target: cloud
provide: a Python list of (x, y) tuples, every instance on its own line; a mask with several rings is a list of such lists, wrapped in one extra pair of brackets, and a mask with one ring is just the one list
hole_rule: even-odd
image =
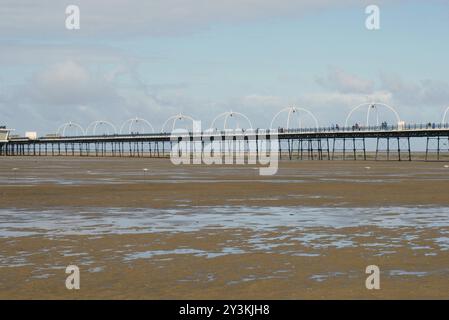
[(321, 106), (320, 109), (326, 109), (330, 106), (350, 106), (354, 107), (362, 103), (375, 101), (385, 103), (399, 110), (401, 115), (405, 120), (413, 122), (419, 122), (423, 119), (433, 119), (434, 122), (441, 118), (442, 111), (445, 106), (449, 105), (449, 83), (445, 81), (434, 79), (405, 80), (399, 75), (389, 72), (380, 72), (379, 76), (372, 80), (368, 80), (358, 75), (352, 74), (341, 68), (335, 67), (330, 67), (325, 77), (318, 77), (316, 81), (325, 91), (312, 93), (307, 93), (300, 98), (305, 104)]
[(103, 78), (96, 78), (90, 73), (88, 69), (73, 61), (67, 61), (52, 66), (40, 72), (35, 75), (29, 88), (30, 98), (39, 103), (49, 105), (58, 105), (73, 106), (89, 104), (101, 102), (106, 103), (117, 98), (116, 90)]
[(250, 94), (245, 96), (240, 99), (240, 104), (243, 106), (252, 107), (256, 106), (261, 107), (268, 107), (272, 108), (275, 107), (279, 107), (285, 104), (286, 103), (286, 99), (278, 96), (268, 95), (267, 95)]
[(372, 93), (374, 88), (374, 81), (370, 80), (364, 79), (353, 74), (347, 72), (339, 68), (333, 67), (329, 67), (326, 76), (317, 78), (317, 83), (323, 87), (328, 89), (335, 90), (341, 93), (366, 93), (364, 94)]
[(405, 81), (399, 76), (388, 73), (381, 73), (379, 77), (368, 82), (358, 75), (352, 75), (340, 68), (332, 68), (326, 77), (327, 85), (316, 91), (308, 91), (294, 96), (252, 93), (220, 100), (210, 99), (189, 94), (189, 83), (147, 83), (141, 79), (138, 64), (115, 65), (109, 69), (100, 72), (88, 64), (71, 59), (66, 61), (46, 66), (33, 74), (24, 85), (14, 87), (14, 90), (3, 90), (5, 94), (0, 95), (0, 108), (4, 120), (8, 121), (8, 125), (24, 130), (54, 131), (62, 122), (74, 121), (86, 126), (92, 121), (101, 119), (111, 121), (119, 127), (125, 120), (136, 116), (148, 119), (157, 130), (168, 117), (181, 112), (203, 121), (203, 126), (207, 127), (215, 116), (222, 112), (232, 110), (241, 112), (248, 116), (255, 127), (266, 127), (277, 112), (288, 106), (304, 107), (314, 113), (322, 125), (333, 123), (343, 123), (348, 112), (357, 105), (374, 101), (386, 103), (396, 108), (407, 122), (419, 122), (422, 118), (438, 120), (441, 116), (442, 108), (449, 100), (449, 86), (446, 82), (434, 80)]
[(3, 121), (19, 130), (37, 130), (45, 133), (54, 131), (60, 124), (70, 121), (76, 122), (85, 127), (94, 120), (106, 120), (114, 123), (119, 127), (127, 119), (137, 117), (148, 119), (156, 128), (170, 116), (182, 111), (187, 113), (204, 104), (195, 99), (184, 94), (184, 89), (188, 87), (188, 83), (152, 83), (148, 84), (140, 78), (137, 65), (116, 65), (106, 70), (99, 71), (96, 64), (83, 63), (72, 59), (42, 67), (37, 71), (22, 84), (2, 86), (0, 92), (0, 110)]
[(15, 41), (0, 41), (0, 65), (10, 66), (15, 65), (30, 67), (31, 68), (37, 65), (41, 65), (52, 64), (65, 61), (71, 59), (84, 64), (91, 63), (119, 63), (123, 61), (127, 61), (131, 62), (136, 59), (140, 61), (150, 60), (155, 61), (162, 59), (162, 57), (152, 56), (141, 57), (132, 56), (116, 46), (112, 46), (104, 44), (99, 45), (88, 43), (81, 44), (52, 42), (43, 44), (32, 41), (21, 41), (18, 39)]
[(119, 112), (120, 107), (124, 105), (124, 100), (112, 82), (108, 81), (102, 73), (96, 74), (85, 65), (77, 61), (69, 60), (54, 64), (41, 68), (30, 77), (24, 84), (8, 87), (8, 96), (3, 99), (3, 104), (0, 104), (0, 109), (2, 113), (6, 110), (14, 110), (14, 115), (6, 116), (6, 120), (11, 123), (19, 129), (26, 128), (30, 130), (52, 130), (60, 124), (67, 121), (83, 122), (95, 119), (108, 118)]
[[(317, 77), (316, 82), (323, 90), (314, 92), (306, 92), (297, 98), (296, 103), (311, 109), (321, 120), (339, 123), (353, 107), (364, 103), (377, 102), (385, 103), (397, 110), (404, 121), (412, 123), (419, 123), (423, 121), (440, 121), (445, 106), (449, 106), (449, 83), (445, 81), (434, 79), (405, 80), (399, 75), (389, 72), (380, 72), (379, 76), (369, 80), (357, 74), (353, 74), (339, 67), (329, 67), (325, 76)], [(390, 117), (389, 121), (396, 121), (392, 113), (385, 109), (380, 117)], [(363, 121), (363, 111), (357, 116), (362, 117), (357, 121)]]
[(426, 79), (418, 81), (404, 81), (399, 75), (388, 73), (381, 73), (380, 77), (381, 87), (385, 90), (391, 93), (394, 100), (400, 103), (415, 107), (430, 105), (442, 106), (449, 105), (449, 84), (445, 81), (430, 79)]

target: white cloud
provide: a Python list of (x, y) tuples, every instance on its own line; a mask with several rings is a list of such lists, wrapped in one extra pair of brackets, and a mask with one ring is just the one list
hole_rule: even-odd
[(120, 65), (115, 68), (101, 71), (89, 64), (74, 60), (68, 60), (41, 68), (30, 77), (24, 84), (4, 87), (6, 94), (0, 94), (0, 111), (4, 121), (20, 130), (54, 131), (62, 122), (73, 121), (85, 126), (95, 120), (105, 120), (113, 122), (118, 126), (124, 121), (132, 117), (142, 117), (151, 121), (156, 129), (167, 117), (182, 111), (188, 113), (197, 106), (202, 106), (196, 100), (185, 95), (182, 91), (189, 85), (185, 83), (165, 83), (147, 84), (141, 80), (137, 69), (130, 68), (126, 65)]
[(30, 98), (39, 103), (52, 106), (53, 105), (75, 106), (95, 103), (99, 102), (104, 103), (108, 103), (113, 99), (118, 98), (114, 88), (102, 77), (95, 78), (87, 68), (73, 61), (67, 61), (52, 66), (38, 73), (34, 76), (29, 90)]
[(336, 90), (341, 93), (363, 93), (368, 94), (373, 92), (374, 86), (374, 81), (370, 80), (364, 79), (353, 74), (347, 72), (342, 69), (335, 67), (329, 67), (326, 77), (320, 77), (317, 79), (317, 83), (324, 87), (328, 89)]
[[(45, 67), (34, 74), (26, 85), (16, 87), (14, 91), (6, 90), (7, 94), (0, 98), (0, 109), (4, 119), (8, 121), (8, 125), (25, 130), (37, 129), (47, 132), (54, 130), (60, 123), (71, 120), (86, 126), (91, 121), (101, 119), (110, 121), (119, 126), (126, 119), (138, 116), (150, 120), (156, 129), (170, 116), (181, 112), (203, 121), (203, 126), (208, 126), (213, 118), (221, 112), (232, 110), (241, 112), (247, 115), (255, 127), (267, 127), (275, 113), (288, 106), (302, 107), (310, 110), (316, 115), (322, 125), (334, 123), (343, 124), (347, 113), (358, 104), (375, 101), (386, 103), (396, 108), (403, 119), (410, 123), (422, 119), (429, 121), (438, 121), (443, 111), (443, 102), (449, 102), (449, 85), (445, 82), (433, 80), (405, 81), (398, 76), (384, 73), (371, 84), (373, 90), (360, 90), (360, 85), (353, 79), (364, 79), (357, 75), (351, 75), (350, 80), (344, 82), (347, 90), (329, 89), (307, 92), (293, 96), (271, 95), (254, 93), (218, 101), (190, 95), (186, 83), (147, 84), (139, 78), (138, 66), (129, 68), (125, 65), (120, 65), (110, 70), (95, 72), (85, 64), (75, 60), (68, 60)], [(344, 70), (338, 68), (340, 77), (338, 81), (348, 79)], [(120, 81), (127, 77), (126, 82)]]
[(275, 107), (279, 107), (285, 104), (286, 103), (286, 99), (278, 96), (268, 95), (249, 94), (251, 95), (249, 95), (245, 96), (240, 99), (240, 103), (244, 106), (250, 107), (250, 108), (255, 106), (262, 107), (268, 107), (272, 108)]
[(435, 105), (440, 106), (449, 105), (449, 84), (443, 81), (430, 79), (426, 79), (418, 81), (404, 81), (399, 75), (388, 73), (381, 73), (380, 79), (382, 88), (387, 91), (391, 92), (394, 100), (413, 107), (417, 107), (429, 105)]

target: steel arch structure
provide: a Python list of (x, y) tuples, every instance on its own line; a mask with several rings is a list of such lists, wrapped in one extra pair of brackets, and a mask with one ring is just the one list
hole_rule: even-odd
[[(345, 121), (345, 127), (348, 127), (348, 123), (353, 113), (359, 109), (364, 106), (368, 106), (367, 110), (366, 121), (366, 126), (369, 126), (369, 121), (370, 111), (372, 108), (376, 108), (377, 105), (386, 107), (387, 108), (392, 111), (396, 118), (398, 124), (401, 120), (400, 117), (397, 111), (392, 107), (387, 104), (378, 102), (367, 102), (358, 105), (351, 110), (348, 114)], [(377, 108), (376, 111), (377, 113)]]
[(176, 127), (176, 122), (179, 121), (184, 120), (188, 120), (192, 122), (192, 129), (193, 131), (193, 126), (195, 121), (192, 117), (187, 115), (182, 115), (184, 114), (180, 113), (176, 115), (174, 115), (172, 116), (167, 119), (162, 126), (162, 132), (165, 133), (166, 131), (166, 127), (170, 121), (173, 121), (172, 127), (170, 132), (174, 131)]
[(131, 134), (133, 125), (137, 124), (138, 123), (142, 123), (146, 125), (151, 128), (151, 133), (154, 133), (154, 128), (152, 124), (148, 121), (146, 119), (135, 117), (137, 118), (132, 118), (127, 120), (121, 125), (120, 130), (120, 134), (124, 134), (123, 129), (124, 131), (125, 126), (128, 126), (128, 134)]
[[(287, 112), (288, 112), (287, 119), (287, 125), (286, 129), (290, 129), (290, 121), (292, 114), (298, 114), (299, 117), (299, 111), (302, 111), (306, 113), (312, 118), (315, 123), (315, 127), (318, 128), (319, 124), (318, 120), (313, 113), (309, 110), (304, 108), (298, 107), (286, 107), (276, 113), (272, 120), (270, 124), (270, 129), (274, 129), (273, 125), (275, 121), (282, 113)], [(299, 128), (301, 128), (301, 118), (299, 118)]]
[(442, 123), (446, 123), (446, 118), (449, 112), (449, 105), (445, 110), (443, 115), (442, 122)]
[[(90, 129), (92, 133), (92, 135), (96, 136), (96, 131), (98, 126), (105, 125), (113, 129), (113, 134), (117, 134), (117, 129), (115, 125), (108, 121), (104, 120), (98, 120), (91, 122), (87, 127), (85, 131), (86, 136), (89, 132)], [(109, 135), (109, 130), (108, 133)]]
[(57, 130), (57, 134), (62, 136), (64, 137), (66, 133), (66, 129), (69, 128), (73, 127), (78, 129), (81, 131), (81, 135), (83, 136), (85, 135), (85, 131), (82, 126), (74, 122), (70, 121), (69, 122), (62, 124)]
[(223, 117), (224, 119), (223, 126), (223, 130), (227, 130), (227, 123), (229, 118), (232, 117), (230, 118), (237, 116), (241, 117), (246, 120), (246, 121), (249, 125), (249, 129), (253, 129), (252, 123), (248, 117), (242, 113), (238, 112), (235, 112), (231, 110), (231, 111), (224, 112), (216, 116), (213, 120), (211, 124), (211, 129), (214, 130), (216, 122), (221, 118)]

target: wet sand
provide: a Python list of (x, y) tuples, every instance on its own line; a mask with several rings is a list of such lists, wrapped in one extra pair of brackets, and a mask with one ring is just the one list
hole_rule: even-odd
[[(447, 192), (449, 185), (449, 168), (440, 162), (307, 161), (282, 162), (277, 176), (259, 176), (257, 168), (246, 166), (175, 166), (165, 159), (87, 159), (57, 158), (0, 158), (0, 298), (8, 299), (73, 298), (200, 299), (259, 298), (263, 299), (430, 298), (449, 299), (449, 199)], [(70, 291), (65, 288), (65, 267), (71, 264), (79, 265), (81, 273), (81, 289)], [(378, 265), (381, 271), (381, 290), (365, 289), (365, 267), (372, 264)], [(120, 217), (130, 219), (120, 224)], [(150, 169), (144, 175), (143, 168)]]
[[(141, 207), (173, 207), (180, 201), (187, 201), (192, 205), (222, 205), (231, 204), (287, 206), (303, 205), (360, 206), (409, 205), (449, 205), (449, 198), (444, 190), (449, 186), (449, 168), (444, 167), (445, 162), (421, 162), (325, 161), (281, 162), (279, 172), (274, 176), (259, 176), (257, 168), (250, 166), (206, 166), (200, 165), (176, 166), (166, 159), (120, 159), (28, 158), (0, 159), (0, 196), (0, 206), (5, 208), (10, 207), (27, 207), (34, 208), (54, 206)], [(144, 176), (143, 168), (150, 169)]]

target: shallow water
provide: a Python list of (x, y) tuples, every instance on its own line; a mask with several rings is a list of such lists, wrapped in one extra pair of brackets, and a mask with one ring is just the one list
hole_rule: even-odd
[[(121, 258), (126, 262), (137, 259), (150, 259), (173, 255), (192, 255), (213, 258), (225, 255), (252, 252), (275, 252), (295, 256), (314, 257), (320, 255), (320, 250), (327, 248), (341, 249), (361, 247), (375, 251), (377, 256), (393, 254), (399, 249), (406, 247), (429, 256), (436, 255), (449, 250), (449, 238), (444, 230), (439, 228), (449, 227), (449, 207), (383, 207), (379, 208), (283, 207), (254, 207), (246, 206), (192, 207), (188, 206), (174, 209), (126, 208), (71, 208), (42, 210), (0, 209), (0, 237), (12, 239), (24, 236), (62, 237), (72, 235), (94, 235), (99, 236), (109, 234), (186, 233), (218, 229), (247, 230), (251, 231), (251, 236), (245, 237), (238, 243), (226, 243), (219, 247), (209, 250), (200, 250), (196, 248), (180, 247), (169, 250), (130, 251)], [(23, 264), (27, 259), (20, 253), (21, 260), (1, 259), (0, 265)], [(432, 238), (423, 238), (421, 231), (436, 227), (440, 231)], [(373, 227), (394, 231), (394, 236), (379, 233), (373, 234)], [(344, 228), (363, 227), (370, 227), (355, 233)], [(299, 251), (294, 246), (298, 244), (308, 249)], [(62, 252), (65, 256), (72, 254), (71, 250)]]
[[(119, 233), (190, 232), (210, 228), (247, 228), (253, 230), (268, 230), (283, 227), (301, 230), (308, 228), (341, 228), (366, 226), (388, 228), (412, 227), (416, 228), (449, 227), (449, 207), (431, 207), (427, 206), (415, 207), (366, 207), (362, 208), (328, 207), (274, 207), (230, 206), (194, 207), (180, 201), (179, 208), (167, 209), (139, 208), (134, 209), (124, 208), (68, 208), (36, 210), (11, 208), (7, 209), (0, 209), (0, 237), (24, 236), (37, 234), (58, 235), (81, 235), (111, 233)], [(444, 237), (440, 237), (440, 242), (446, 242)]]

